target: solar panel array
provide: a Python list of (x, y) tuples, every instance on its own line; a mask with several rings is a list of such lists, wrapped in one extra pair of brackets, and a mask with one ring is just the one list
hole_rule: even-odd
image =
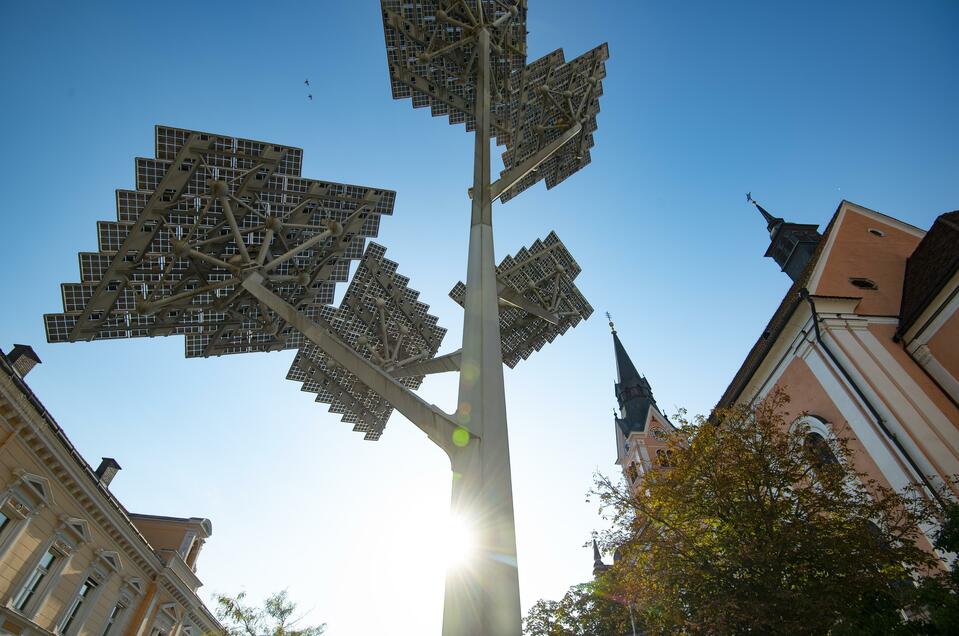
[[(512, 305), (499, 305), (503, 363), (512, 368), (548, 343), (589, 317), (594, 311), (573, 282), (582, 270), (554, 231), (543, 240), (537, 240), (528, 248), (523, 248), (514, 256), (507, 256), (497, 268), (497, 278), (500, 286), (508, 286), (527, 299), (558, 318), (558, 324), (553, 324)], [(460, 281), (449, 294), (454, 301), (465, 307), (466, 286)]]
[[(375, 364), (388, 371), (434, 357), (447, 330), (437, 326), (437, 318), (429, 313), (429, 306), (418, 301), (419, 292), (408, 288), (409, 279), (396, 273), (397, 263), (384, 258), (386, 248), (371, 242), (339, 307), (322, 315), (320, 321), (345, 343)], [(365, 440), (375, 440), (379, 438), (393, 409), (390, 405), (354, 375), (340, 366), (313, 344), (308, 342), (300, 348), (286, 378), (303, 383), (302, 390), (318, 394), (316, 401), (330, 405), (330, 412), (341, 414), (343, 421), (354, 425), (354, 430), (365, 434)], [(423, 381), (423, 375), (397, 380), (411, 389), (417, 389)]]
[(98, 252), (80, 253), (80, 282), (62, 284), (64, 312), (44, 316), (49, 342), (175, 335), (185, 335), (187, 357), (297, 348), (303, 344), (303, 337), (262, 305), (239, 285), (245, 271), (263, 269), (271, 289), (311, 318), (320, 319), (333, 301), (334, 284), (348, 280), (350, 260), (362, 257), (366, 239), (377, 235), (380, 215), (392, 213), (396, 193), (391, 191), (308, 179), (301, 176), (302, 151), (298, 148), (201, 132), (157, 126), (155, 158), (136, 159), (136, 189), (116, 192), (117, 221), (98, 222)]
[(491, 109), (494, 128), (499, 136), (510, 133), (507, 124), (512, 107), (510, 102), (515, 96), (513, 84), (526, 62), (526, 0), (381, 0), (387, 54), (393, 99), (412, 98), (414, 108), (430, 107), (434, 116), (448, 116), (451, 124), (465, 123), (467, 131), (475, 129), (476, 47), (477, 26), (485, 25), (490, 32), (491, 48)]
[(596, 117), (600, 110), (599, 99), (603, 92), (602, 81), (605, 76), (605, 62), (608, 58), (608, 46), (604, 44), (565, 64), (561, 48), (527, 66), (527, 76), (520, 90), (522, 94), (513, 101), (518, 107), (512, 111), (510, 126), (514, 132), (506, 142), (507, 150), (503, 155), (504, 175), (512, 168), (518, 166), (554, 141), (578, 122), (582, 125), (581, 131), (548, 160), (501, 195), (501, 202), (506, 202), (541, 180), (545, 180), (548, 190), (590, 163), (590, 149), (594, 145), (593, 134), (597, 128)]

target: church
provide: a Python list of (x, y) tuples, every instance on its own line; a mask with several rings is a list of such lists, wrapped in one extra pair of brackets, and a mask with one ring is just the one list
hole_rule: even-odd
[[(940, 215), (927, 231), (849, 201), (842, 201), (821, 233), (816, 225), (789, 222), (773, 214), (747, 195), (761, 217), (770, 238), (766, 254), (794, 281), (717, 403), (718, 407), (755, 404), (776, 387), (782, 387), (791, 398), (786, 420), (796, 425), (805, 424), (817, 443), (829, 444), (838, 437), (847, 438), (854, 453), (854, 469), (897, 491), (916, 486), (932, 498), (959, 495), (959, 486), (951, 480), (959, 470), (959, 210)], [(632, 362), (611, 320), (616, 372), (615, 394), (619, 408), (614, 424), (618, 463), (631, 485), (636, 486), (646, 471), (669, 466), (670, 458), (661, 438), (673, 428), (657, 405), (650, 384)], [(606, 567), (594, 548), (595, 571)]]

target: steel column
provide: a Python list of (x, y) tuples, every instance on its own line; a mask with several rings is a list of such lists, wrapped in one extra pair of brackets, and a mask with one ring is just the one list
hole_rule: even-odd
[(462, 520), (475, 532), (476, 554), (468, 563), (447, 573), (443, 626), (443, 636), (521, 636), (521, 616), (514, 518), (499, 321), (498, 286), (495, 269), (490, 188), (490, 152), (491, 124), (490, 101), (490, 34), (485, 27), (477, 33), (476, 136), (473, 192), (464, 320), (462, 359), (456, 419), (460, 426), (476, 434), (451, 452), (453, 473), (452, 514)]

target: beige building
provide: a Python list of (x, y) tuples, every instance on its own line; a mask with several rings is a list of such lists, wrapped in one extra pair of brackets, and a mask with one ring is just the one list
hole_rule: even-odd
[[(941, 215), (928, 231), (843, 200), (821, 235), (816, 225), (790, 223), (771, 214), (753, 201), (765, 220), (771, 241), (766, 252), (794, 282), (721, 398), (719, 406), (755, 403), (779, 385), (791, 396), (789, 421), (809, 425), (811, 441), (824, 448), (839, 436), (850, 439), (856, 469), (898, 490), (917, 485), (936, 498), (941, 488), (959, 496), (959, 487), (951, 480), (959, 471), (959, 211)], [(614, 345), (618, 374), (616, 394), (621, 410), (616, 419), (617, 458), (630, 482), (637, 484), (645, 470), (669, 464), (659, 438), (670, 425), (657, 407), (648, 382), (636, 371), (614, 329)]]
[(0, 633), (17, 635), (100, 636), (193, 636), (224, 631), (196, 594), (201, 584), (195, 572), (200, 549), (213, 530), (209, 520), (199, 518), (173, 518), (129, 513), (108, 489), (120, 465), (106, 457), (97, 470), (88, 465), (24, 381), (24, 377), (39, 360), (30, 348), (19, 344), (7, 355), (0, 354)]

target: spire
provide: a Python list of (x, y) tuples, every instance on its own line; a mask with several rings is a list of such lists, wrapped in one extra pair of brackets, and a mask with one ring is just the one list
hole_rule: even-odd
[(626, 436), (632, 431), (640, 431), (644, 430), (650, 406), (657, 408), (649, 383), (638, 371), (627, 353), (614, 327), (612, 332), (617, 373), (617, 380), (615, 384), (615, 391), (621, 414), (616, 420)]
[(626, 351), (615, 330), (613, 334), (615, 358), (616, 358), (618, 384), (624, 384), (631, 381), (640, 379), (642, 377), (637, 370)]
[(767, 223), (767, 230), (772, 237), (778, 227), (784, 223), (784, 219), (782, 218), (772, 216), (769, 212), (764, 209), (758, 202), (751, 197), (751, 191), (746, 196), (748, 203), (752, 203), (759, 211)]
[(770, 244), (764, 256), (772, 258), (793, 281), (797, 281), (801, 277), (813, 255), (822, 237), (818, 230), (817, 225), (788, 222), (781, 218), (772, 216), (756, 201), (751, 197), (751, 193), (747, 193), (747, 202), (752, 204), (759, 210), (766, 222), (770, 237)]
[(594, 560), (593, 567), (593, 573), (594, 577), (597, 577), (604, 572), (608, 570), (610, 566), (604, 563), (596, 541), (597, 540), (593, 539), (593, 556)]

